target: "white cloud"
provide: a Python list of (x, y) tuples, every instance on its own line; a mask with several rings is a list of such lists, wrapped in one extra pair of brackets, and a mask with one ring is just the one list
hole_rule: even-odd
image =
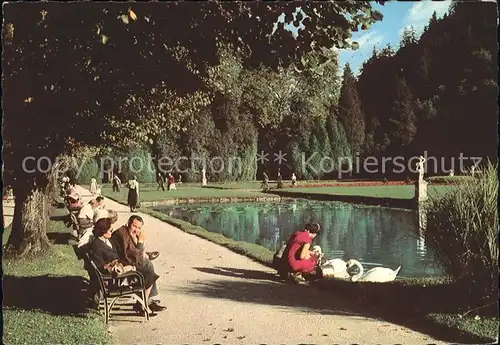
[(340, 56), (342, 63), (355, 63), (356, 65), (360, 62), (368, 58), (372, 53), (373, 47), (377, 46), (379, 48), (381, 47), (385, 38), (385, 37), (376, 30), (372, 30), (368, 31), (364, 31), (360, 33), (355, 33), (353, 38), (349, 40), (350, 42), (354, 41), (359, 43), (359, 49), (355, 50), (347, 49), (343, 49), (339, 50)]
[(415, 3), (408, 11), (406, 15), (403, 20), (403, 26), (400, 31), (400, 36), (403, 31), (405, 27), (408, 28), (413, 27), (418, 32), (422, 31), (424, 27), (428, 24), (429, 19), (431, 18), (434, 11), (436, 12), (438, 18), (442, 17), (446, 13), (447, 13), (452, 2), (450, 1), (421, 1)]
[(375, 30), (374, 30), (367, 32), (356, 38), (353, 38), (353, 41), (355, 41), (359, 43), (359, 49), (364, 49), (372, 47), (377, 44), (380, 44), (384, 38), (384, 36), (380, 34)]

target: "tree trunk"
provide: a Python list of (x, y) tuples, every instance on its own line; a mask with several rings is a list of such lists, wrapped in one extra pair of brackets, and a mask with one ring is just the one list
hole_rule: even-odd
[(14, 215), (12, 225), (12, 231), (7, 244), (7, 251), (22, 256), (28, 254), (35, 254), (46, 250), (50, 245), (46, 232), (49, 213), (49, 208), (50, 204), (44, 190), (33, 185), (29, 186), (14, 186), (15, 200), (15, 204)]

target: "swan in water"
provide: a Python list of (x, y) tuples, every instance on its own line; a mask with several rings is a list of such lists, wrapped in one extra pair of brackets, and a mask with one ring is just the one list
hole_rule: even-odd
[(380, 267), (376, 267), (365, 272), (360, 262), (354, 259), (352, 259), (347, 261), (346, 266), (348, 270), (354, 266), (357, 266), (359, 269), (359, 273), (351, 276), (350, 280), (353, 282), (357, 281), (364, 282), (387, 282), (394, 281), (401, 267), (400, 265), (395, 271), (389, 268)]

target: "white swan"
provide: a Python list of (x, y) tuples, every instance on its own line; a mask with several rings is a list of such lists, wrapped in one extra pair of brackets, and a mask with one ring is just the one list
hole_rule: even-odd
[(332, 259), (327, 261), (320, 266), (324, 277), (329, 277), (341, 279), (345, 279), (346, 280), (350, 278), (350, 276), (347, 271), (347, 265), (345, 261), (341, 259), (337, 258), (338, 259)]
[(376, 267), (365, 272), (360, 262), (354, 259), (352, 259), (347, 261), (346, 266), (348, 270), (354, 266), (357, 266), (359, 269), (359, 273), (351, 276), (351, 281), (353, 282), (357, 281), (364, 282), (387, 282), (394, 281), (401, 267), (400, 265), (395, 271), (389, 268), (380, 267)]

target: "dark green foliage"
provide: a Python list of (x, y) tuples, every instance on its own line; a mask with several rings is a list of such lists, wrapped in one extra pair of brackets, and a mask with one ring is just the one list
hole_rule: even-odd
[(344, 67), (344, 72), (338, 108), (338, 119), (344, 126), (351, 147), (354, 153), (359, 152), (364, 142), (365, 136), (365, 118), (363, 113), (362, 113), (360, 100), (358, 96), (356, 81), (348, 64)]
[(399, 149), (406, 157), (426, 151), (436, 156), (457, 157), (462, 153), (465, 157), (486, 157), (495, 162), (497, 158), (498, 111), (497, 106), (498, 87), (497, 82), (497, 10), (494, 3), (454, 2), (449, 15), (438, 20), (435, 12), (419, 40), (415, 38), (415, 33), (409, 30), (404, 31), (400, 49), (394, 54), (387, 49), (378, 52), (374, 51), (373, 56), (364, 63), (358, 86), (363, 111), (366, 116), (366, 139), (364, 147), (367, 153), (377, 155), (395, 155)]
[(143, 183), (151, 183), (156, 181), (156, 169), (149, 149), (144, 147), (142, 148), (138, 148), (128, 153), (120, 158), (123, 158), (121, 164), (116, 163), (116, 166), (121, 174), (125, 178), (124, 183), (128, 180), (136, 176), (138, 182)]
[(96, 179), (99, 184), (100, 182), (100, 168), (98, 163), (95, 157), (91, 157), (84, 162), (80, 162), (81, 166), (72, 169), (75, 175), (75, 180), (78, 184), (85, 185), (89, 185), (92, 178)]
[(414, 137), (417, 130), (416, 123), (416, 117), (414, 111), (414, 102), (412, 94), (407, 85), (405, 80), (401, 78), (396, 78), (396, 93), (392, 109), (392, 115), (389, 121), (389, 126), (387, 129), (390, 134), (391, 144), (398, 150), (407, 148), (413, 140)]

